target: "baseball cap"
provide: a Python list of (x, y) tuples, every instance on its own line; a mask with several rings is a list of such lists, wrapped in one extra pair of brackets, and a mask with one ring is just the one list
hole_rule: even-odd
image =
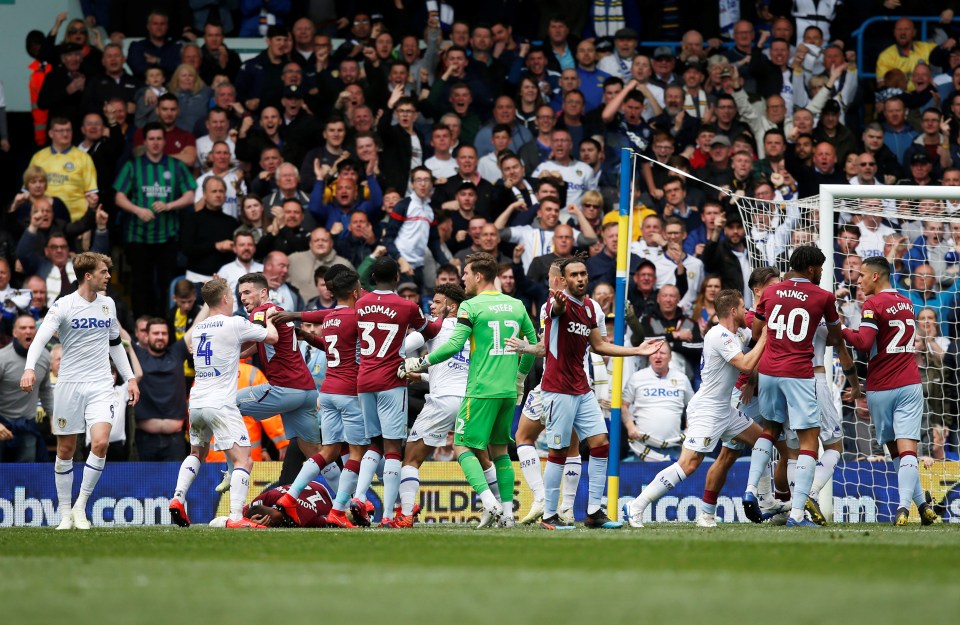
[(737, 212), (731, 212), (727, 214), (726, 225), (743, 225), (743, 221), (741, 215)]
[(457, 192), (464, 190), (469, 189), (476, 191), (477, 189), (476, 185), (472, 182), (467, 180), (463, 180), (459, 186)]
[(411, 282), (404, 282), (399, 284), (397, 288), (397, 294), (401, 293), (404, 291), (411, 290), (415, 292), (419, 293), (419, 288), (415, 283)]
[(824, 105), (821, 111), (821, 114), (825, 114), (829, 113), (838, 115), (841, 113), (841, 109), (840, 104), (836, 100), (830, 99)]
[(637, 31), (631, 28), (622, 28), (615, 32), (614, 39), (631, 39), (638, 40), (639, 38)]
[(719, 144), (727, 147), (731, 147), (731, 143), (728, 137), (721, 134), (717, 134), (713, 139), (711, 146)]
[(608, 37), (603, 37), (596, 40), (596, 44), (595, 45), (597, 52), (612, 52), (613, 48), (612, 40)]
[(929, 164), (932, 162), (926, 152), (916, 152), (911, 156), (910, 163), (911, 165), (916, 164)]
[(694, 69), (698, 71), (702, 74), (706, 73), (704, 68), (702, 64), (696, 60), (692, 59), (685, 62), (683, 70), (684, 72), (691, 69)]
[(303, 99), (302, 88), (298, 85), (289, 85), (283, 88), (282, 95), (283, 98), (298, 99)]
[(58, 46), (58, 50), (59, 54), (64, 54), (76, 52), (82, 52), (83, 48), (81, 45), (71, 42), (65, 42)]
[(673, 49), (668, 46), (660, 46), (655, 48), (653, 52), (652, 58), (655, 59), (667, 57), (672, 58), (674, 57)]
[(286, 27), (278, 25), (272, 25), (267, 28), (266, 34), (266, 38), (268, 39), (276, 37), (286, 37), (289, 32)]

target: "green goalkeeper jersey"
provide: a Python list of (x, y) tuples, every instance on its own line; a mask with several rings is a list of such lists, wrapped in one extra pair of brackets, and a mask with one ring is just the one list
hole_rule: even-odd
[(496, 291), (484, 291), (461, 304), (458, 313), (458, 323), (450, 339), (428, 355), (428, 361), (432, 365), (442, 362), (460, 352), (468, 339), (470, 340), (470, 360), (466, 393), (467, 397), (482, 397), (493, 398), (516, 397), (516, 379), (518, 372), (525, 374), (531, 369), (534, 358), (530, 355), (518, 357), (516, 353), (505, 351), (506, 339), (523, 336), (531, 343), (536, 343), (536, 332), (523, 303), (516, 299)]

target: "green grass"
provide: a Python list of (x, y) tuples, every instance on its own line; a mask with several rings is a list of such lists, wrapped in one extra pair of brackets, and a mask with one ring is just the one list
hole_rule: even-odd
[(960, 596), (960, 527), (836, 526), (816, 531), (730, 524), (708, 532), (687, 524), (659, 524), (641, 530), (552, 532), (530, 529), (479, 532), (450, 526), (425, 526), (406, 531), (314, 530), (231, 531), (206, 528), (135, 528), (58, 532), (48, 529), (22, 528), (0, 530), (2, 623), (124, 623), (209, 624), (267, 621), (274, 623), (508, 624), (517, 623), (824, 623), (956, 623)]

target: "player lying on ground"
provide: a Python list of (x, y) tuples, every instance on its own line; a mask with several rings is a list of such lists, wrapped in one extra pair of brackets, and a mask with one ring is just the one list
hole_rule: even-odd
[(242, 317), (234, 316), (235, 305), (232, 290), (223, 278), (214, 278), (203, 285), (201, 295), (205, 303), (193, 326), (185, 335), (185, 340), (193, 356), (196, 375), (190, 398), (190, 453), (181, 464), (173, 497), (170, 503), (171, 522), (185, 528), (190, 522), (185, 506), (187, 492), (195, 479), (209, 450), (211, 437), (215, 437), (214, 449), (224, 451), (232, 464), (228, 526), (246, 526), (242, 511), (248, 490), (252, 465), (249, 436), (237, 403), (237, 383), (240, 354), (244, 342), (254, 341), (275, 345), (279, 334), (270, 317), (276, 310), (271, 307), (265, 311), (265, 325), (254, 324)]
[(293, 501), (297, 509), (296, 520), (287, 514), (288, 507), (280, 504), (278, 500), (289, 496), (289, 484), (268, 489), (256, 496), (251, 503), (243, 508), (243, 515), (246, 525), (229, 524), (228, 517), (217, 517), (208, 524), (213, 527), (237, 528), (241, 527), (257, 529), (276, 527), (292, 527), (313, 528), (336, 527), (336, 525), (328, 523), (327, 519), (332, 511), (333, 498), (326, 486), (318, 482), (311, 482), (302, 488), (300, 494)]
[[(54, 403), (51, 430), (57, 438), (57, 449), (54, 470), (60, 520), (57, 529), (90, 529), (91, 525), (86, 515), (86, 504), (104, 469), (113, 419), (125, 417), (114, 414), (113, 391), (113, 377), (110, 367), (111, 359), (128, 387), (131, 406), (139, 400), (139, 388), (120, 338), (120, 329), (114, 301), (103, 294), (110, 280), (111, 259), (103, 254), (88, 252), (74, 256), (73, 264), (78, 280), (77, 290), (60, 298), (51, 306), (27, 352), (25, 368), (20, 381), (21, 390), (31, 392), (36, 381), (35, 367), (48, 342), (57, 334), (62, 346), (62, 355), (57, 384), (54, 391)], [(78, 498), (71, 508), (74, 459), (77, 435), (90, 428), (91, 449), (85, 464)]]
[[(718, 294), (715, 301), (715, 310), (719, 323), (708, 331), (704, 338), (704, 347), (701, 359), (701, 385), (688, 405), (686, 436), (679, 460), (660, 472), (628, 506), (627, 517), (632, 527), (643, 527), (643, 517), (645, 509), (694, 472), (701, 464), (705, 455), (713, 450), (718, 442), (736, 440), (752, 445), (761, 434), (761, 428), (731, 405), (730, 397), (739, 373), (753, 374), (767, 341), (766, 330), (761, 333), (753, 349), (744, 354), (744, 348), (748, 341), (745, 329), (745, 311), (742, 293), (728, 288)], [(698, 517), (698, 526), (716, 527), (712, 515)]]
[(585, 526), (589, 528), (619, 528), (621, 523), (611, 521), (601, 507), (606, 481), (606, 471), (609, 449), (606, 423), (595, 394), (590, 387), (584, 365), (588, 346), (597, 354), (616, 357), (649, 356), (660, 348), (662, 340), (648, 340), (636, 348), (607, 344), (597, 327), (604, 319), (598, 319), (591, 299), (586, 296), (588, 274), (582, 258), (574, 257), (563, 261), (560, 268), (566, 287), (564, 291), (553, 291), (547, 305), (543, 347), (530, 346), (516, 340), (509, 343), (510, 347), (524, 353), (536, 351), (545, 353), (545, 366), (542, 387), (543, 409), (547, 416), (546, 428), (549, 448), (548, 463), (544, 473), (544, 517), (540, 525), (546, 529), (571, 529), (573, 525), (561, 519), (557, 513), (561, 482), (572, 430), (590, 447), (588, 504)]
[(888, 448), (897, 472), (899, 503), (893, 525), (907, 525), (911, 501), (917, 506), (923, 526), (938, 523), (941, 519), (926, 501), (920, 482), (917, 455), (924, 406), (920, 372), (914, 355), (915, 345), (916, 320), (912, 302), (891, 287), (889, 262), (883, 257), (869, 257), (862, 262), (858, 284), (867, 297), (863, 305), (861, 325), (858, 330), (844, 328), (841, 335), (861, 353), (869, 353), (866, 396), (870, 415), (875, 427), (878, 442)]

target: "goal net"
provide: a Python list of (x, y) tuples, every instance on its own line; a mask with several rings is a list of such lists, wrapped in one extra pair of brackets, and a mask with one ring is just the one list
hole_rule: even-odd
[[(841, 320), (846, 327), (859, 327), (864, 296), (856, 284), (861, 260), (871, 256), (884, 256), (892, 263), (895, 287), (913, 302), (917, 319), (913, 342), (906, 348), (913, 353), (920, 368), (925, 404), (919, 449), (922, 482), (940, 515), (960, 517), (960, 509), (952, 501), (960, 476), (957, 463), (960, 444), (958, 437), (958, 305), (960, 257), (960, 188), (945, 187), (861, 186), (823, 185), (819, 196), (796, 200), (778, 201), (781, 196), (777, 190), (774, 201), (738, 196), (732, 198), (743, 218), (750, 260), (754, 267), (776, 266), (782, 274), (789, 269), (789, 256), (798, 245), (819, 245), (827, 257), (821, 286), (836, 293)], [(877, 444), (865, 398), (846, 402), (842, 397), (847, 385), (837, 358), (828, 351), (827, 378), (833, 380), (833, 397), (817, 399), (832, 402), (842, 415), (843, 454), (834, 474), (832, 490), (821, 491), (820, 502), (823, 512), (838, 522), (891, 522), (898, 504), (896, 474), (887, 452)], [(851, 349), (863, 384), (869, 355)], [(914, 508), (910, 520), (919, 519)]]

